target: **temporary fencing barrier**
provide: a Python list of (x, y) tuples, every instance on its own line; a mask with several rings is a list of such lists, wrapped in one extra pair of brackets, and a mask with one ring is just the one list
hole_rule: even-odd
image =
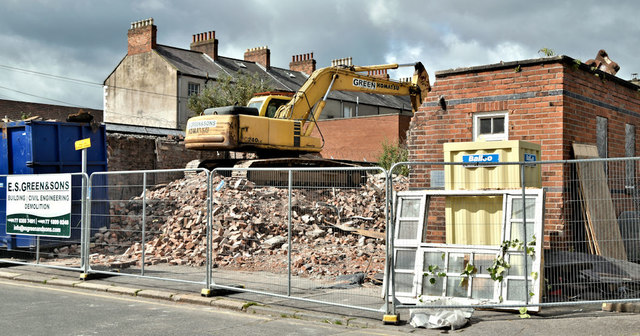
[(444, 299), (449, 308), (476, 307), (515, 309), (534, 311), (546, 306), (613, 302), (640, 302), (640, 213), (638, 193), (638, 158), (557, 161), (477, 163), (414, 162), (398, 164), (389, 170), (390, 175), (403, 170), (411, 177), (408, 186), (401, 186), (389, 179), (388, 203), (391, 213), (388, 219), (388, 227), (393, 236), (389, 243), (391, 257), (387, 272), (392, 275), (388, 314), (397, 314), (395, 309), (441, 307)]
[[(3, 263), (35, 265), (76, 270), (86, 274), (121, 275), (184, 282), (202, 286), (204, 295), (221, 289), (253, 295), (305, 301), (317, 306), (334, 306), (393, 315), (401, 308), (440, 307), (444, 300), (449, 307), (474, 307), (537, 310), (546, 306), (592, 303), (640, 302), (640, 198), (638, 193), (638, 158), (480, 163), (414, 162), (397, 164), (387, 173), (383, 168), (220, 168), (211, 172), (202, 169), (102, 172), (90, 175), (72, 174), (71, 238), (13, 236), (0, 229), (0, 252)], [(1, 216), (7, 218), (7, 174), (0, 177)]]
[(213, 261), (212, 280), (214, 287), (368, 311), (380, 312), (383, 304), (382, 284), (385, 261), (385, 198), (386, 174), (382, 168), (349, 168), (215, 169), (212, 181)]
[(200, 284), (207, 287), (208, 236), (210, 229), (210, 195), (209, 191), (210, 175), (206, 169), (171, 169), (169, 170), (105, 172), (98, 172), (91, 175), (90, 180), (91, 195), (100, 194), (110, 195), (108, 201), (91, 198), (91, 204), (95, 207), (107, 201), (109, 212), (103, 216), (105, 225), (97, 227), (87, 239), (86, 268), (85, 273), (135, 276)]

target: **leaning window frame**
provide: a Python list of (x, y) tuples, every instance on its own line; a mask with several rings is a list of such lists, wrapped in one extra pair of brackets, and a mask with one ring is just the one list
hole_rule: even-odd
[[(473, 126), (473, 141), (493, 141), (508, 140), (509, 136), (508, 128), (509, 122), (508, 115), (507, 111), (496, 111), (492, 112), (478, 112), (473, 114), (473, 118), (472, 122)], [(493, 118), (496, 117), (504, 117), (504, 133), (490, 134), (480, 135), (480, 119)]]
[[(402, 304), (416, 304), (425, 300), (429, 301), (446, 297), (449, 279), (460, 279), (460, 272), (449, 272), (449, 256), (453, 254), (470, 254), (469, 262), (476, 263), (476, 255), (483, 255), (492, 254), (497, 257), (502, 254), (500, 246), (486, 245), (468, 245), (427, 243), (423, 242), (424, 235), (427, 225), (425, 220), (428, 216), (429, 203), (432, 196), (503, 196), (503, 219), (501, 231), (501, 241), (510, 240), (511, 236), (511, 225), (514, 221), (511, 217), (513, 200), (522, 200), (522, 189), (510, 190), (447, 191), (437, 190), (399, 192), (394, 200), (394, 207), (398, 212), (395, 221), (396, 225), (393, 233), (394, 243), (394, 261), (398, 250), (415, 249), (415, 269), (413, 279), (413, 287), (411, 292), (396, 292), (396, 297)], [(535, 256), (526, 276), (530, 281), (529, 291), (534, 294), (529, 299), (529, 303), (536, 304), (540, 302), (541, 294), (540, 284), (542, 269), (542, 262), (544, 219), (544, 189), (526, 189), (525, 198), (534, 198), (535, 202), (534, 218), (527, 218), (527, 223), (533, 222), (536, 241), (534, 246)], [(461, 301), (470, 304), (481, 304), (481, 302), (522, 304), (524, 300), (507, 300), (508, 285), (509, 281), (525, 280), (525, 275), (513, 275), (507, 269), (502, 282), (493, 282), (492, 298), (473, 298), (474, 279), (490, 279), (490, 274), (479, 272), (469, 278), (466, 288), (466, 297), (455, 296)], [(425, 276), (424, 254), (433, 252), (442, 253), (444, 257), (444, 274), (441, 296), (429, 295), (422, 296)], [(415, 231), (422, 233), (415, 239), (398, 239), (398, 226), (399, 221), (406, 218), (399, 214), (404, 197), (412, 199), (421, 198), (421, 219)], [(504, 256), (509, 260), (512, 255), (525, 255), (524, 251), (508, 249)], [(395, 268), (394, 272), (409, 274), (408, 270)], [(530, 311), (538, 311), (539, 307), (534, 306), (529, 308)], [(533, 272), (538, 272), (538, 280), (534, 279)]]

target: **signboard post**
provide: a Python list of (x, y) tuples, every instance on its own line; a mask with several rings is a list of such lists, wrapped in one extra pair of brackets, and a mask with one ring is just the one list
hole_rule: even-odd
[(13, 175), (7, 176), (6, 234), (14, 234), (69, 238), (71, 234), (71, 174), (41, 174), (39, 175)]
[(82, 182), (82, 193), (81, 210), (82, 214), (81, 227), (81, 254), (83, 274), (79, 277), (82, 279), (87, 279), (89, 270), (88, 257), (89, 247), (88, 249), (89, 233), (89, 227), (87, 221), (89, 216), (88, 211), (87, 200), (89, 197), (86, 184), (85, 177), (87, 173), (87, 148), (91, 147), (90, 137), (80, 140), (75, 142), (75, 150), (81, 150), (81, 167), (83, 175)]

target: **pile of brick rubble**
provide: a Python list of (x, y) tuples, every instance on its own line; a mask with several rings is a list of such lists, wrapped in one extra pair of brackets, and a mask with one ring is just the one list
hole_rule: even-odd
[[(365, 273), (370, 276), (383, 271), (385, 250), (385, 233), (384, 180), (381, 176), (369, 175), (366, 183), (354, 188), (314, 188), (294, 189), (292, 200), (292, 237), (291, 254), (293, 274), (315, 277), (337, 276), (342, 274)], [(212, 192), (212, 254), (216, 267), (254, 271), (286, 272), (287, 268), (288, 240), (288, 188), (258, 187), (241, 178), (224, 178), (214, 174), (212, 186), (223, 186)], [(145, 262), (149, 264), (167, 263), (171, 265), (185, 265), (202, 266), (206, 263), (207, 191), (205, 174), (192, 174), (145, 193)], [(142, 253), (142, 195), (127, 201), (110, 201), (110, 227), (101, 229), (92, 239), (91, 264), (118, 267), (140, 265)], [(405, 177), (396, 177), (394, 181), (395, 190), (406, 189)]]

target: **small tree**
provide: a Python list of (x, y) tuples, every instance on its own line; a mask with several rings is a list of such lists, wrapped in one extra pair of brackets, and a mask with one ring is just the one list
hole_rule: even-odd
[[(387, 140), (382, 141), (382, 151), (378, 158), (378, 164), (386, 170), (389, 170), (395, 163), (400, 162), (406, 162), (408, 159), (408, 149), (404, 146), (396, 142), (394, 143)], [(409, 173), (409, 169), (407, 166), (403, 166), (395, 170), (395, 173), (398, 174), (407, 176)]]
[(205, 109), (212, 107), (235, 105), (245, 106), (255, 93), (268, 91), (272, 88), (260, 78), (257, 73), (250, 74), (239, 70), (236, 77), (234, 78), (226, 74), (221, 75), (215, 83), (206, 85), (199, 94), (190, 96), (187, 103), (187, 107), (197, 115), (201, 115)]

